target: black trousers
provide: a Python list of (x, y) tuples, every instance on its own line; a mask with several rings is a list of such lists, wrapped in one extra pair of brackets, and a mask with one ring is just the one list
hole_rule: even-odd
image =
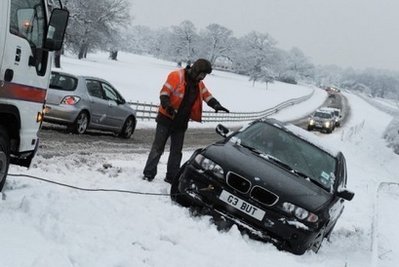
[(175, 177), (179, 170), (181, 164), (183, 143), (184, 143), (185, 129), (179, 129), (177, 130), (159, 123), (157, 123), (156, 131), (154, 141), (150, 152), (143, 172), (144, 176), (152, 179), (156, 176), (157, 172), (157, 166), (159, 162), (160, 158), (164, 151), (167, 140), (170, 136), (170, 153), (167, 164), (167, 170), (166, 177), (171, 179)]

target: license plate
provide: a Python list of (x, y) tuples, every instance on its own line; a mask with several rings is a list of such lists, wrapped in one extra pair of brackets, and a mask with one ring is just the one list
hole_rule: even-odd
[(224, 190), (223, 190), (220, 196), (219, 195), (219, 199), (233, 207), (249, 215), (254, 218), (258, 219), (260, 221), (262, 220), (265, 214), (266, 213), (262, 210), (237, 197)]

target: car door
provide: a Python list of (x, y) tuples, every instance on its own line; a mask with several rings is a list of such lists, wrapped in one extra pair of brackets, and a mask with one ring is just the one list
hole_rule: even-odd
[(100, 81), (92, 79), (86, 79), (85, 82), (89, 97), (90, 112), (91, 118), (91, 126), (95, 128), (107, 128), (108, 123), (107, 120), (108, 102), (105, 98), (103, 90)]
[(118, 129), (122, 128), (123, 125), (126, 117), (127, 117), (126, 111), (124, 110), (120, 107), (121, 99), (120, 95), (119, 94), (110, 84), (103, 82), (102, 87), (104, 91), (105, 98), (108, 102), (107, 119), (107, 123), (109, 123), (109, 126), (113, 128), (114, 129)]

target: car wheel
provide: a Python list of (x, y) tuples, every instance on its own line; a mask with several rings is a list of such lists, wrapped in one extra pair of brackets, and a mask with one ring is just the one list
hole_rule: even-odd
[(129, 139), (132, 135), (134, 132), (136, 125), (136, 121), (134, 117), (128, 117), (124, 124), (124, 125), (121, 132), (120, 132), (119, 136), (123, 138)]
[(0, 126), (0, 192), (1, 192), (5, 184), (9, 166), (10, 160), (10, 151), (9, 153), (10, 147), (10, 143), (8, 135), (4, 128)]
[(188, 198), (181, 192), (179, 191), (178, 187), (179, 183), (179, 179), (181, 175), (183, 168), (184, 170), (185, 165), (183, 165), (180, 170), (176, 177), (172, 180), (170, 193), (171, 199), (179, 204), (184, 207), (191, 207), (192, 205), (192, 201)]
[(310, 248), (316, 253), (318, 252), (321, 246), (325, 236), (325, 227), (323, 227), (319, 232), (317, 236), (313, 242), (313, 243)]
[(84, 134), (86, 131), (88, 127), (89, 123), (89, 116), (87, 112), (84, 111), (80, 113), (76, 119), (74, 124), (73, 125), (73, 131), (78, 134)]

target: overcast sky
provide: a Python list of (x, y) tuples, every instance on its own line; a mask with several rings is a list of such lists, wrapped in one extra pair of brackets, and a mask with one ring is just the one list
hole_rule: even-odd
[(316, 64), (336, 64), (343, 67), (365, 68), (370, 67), (395, 70), (399, 70), (399, 0), (245, 0), (135, 0), (128, 0), (132, 3), (132, 14), (134, 18), (134, 24), (145, 25), (155, 28), (164, 26), (177, 25), (184, 20), (191, 20), (198, 29), (202, 29), (212, 23), (217, 23), (232, 30), (235, 36), (239, 37), (253, 30), (264, 33), (268, 33), (278, 42), (277, 47), (287, 50), (295, 46), (301, 49)]

